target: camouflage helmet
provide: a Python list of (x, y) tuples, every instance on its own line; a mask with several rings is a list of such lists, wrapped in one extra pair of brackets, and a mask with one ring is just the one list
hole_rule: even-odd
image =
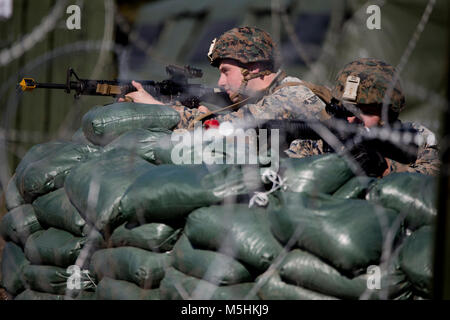
[(267, 32), (255, 27), (240, 27), (238, 28), (234, 28), (226, 32), (216, 39), (214, 39), (208, 52), (208, 56), (212, 65), (218, 67), (221, 59), (225, 59), (227, 58), (236, 60), (243, 64), (266, 61), (275, 64), (276, 56), (276, 47), (271, 37)]
[[(346, 65), (337, 75), (335, 85), (332, 91), (332, 96), (339, 101), (344, 101), (353, 102), (357, 104), (374, 104), (383, 105), (385, 94), (391, 85), (396, 73), (396, 69), (392, 66), (380, 60), (369, 58), (361, 58)], [(389, 105), (389, 110), (395, 114), (399, 114), (405, 107), (405, 97), (399, 80), (397, 80), (391, 94), (387, 97)]]

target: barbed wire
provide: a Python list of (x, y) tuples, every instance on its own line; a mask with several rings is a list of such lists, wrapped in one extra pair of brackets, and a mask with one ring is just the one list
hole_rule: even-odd
[(99, 74), (100, 74), (101, 70), (104, 66), (106, 59), (106, 53), (109, 52), (108, 47), (108, 42), (113, 41), (114, 25), (115, 24), (114, 20), (116, 8), (115, 9), (115, 4), (113, 0), (104, 0), (105, 17), (104, 18), (104, 29), (102, 41), (103, 45), (101, 49), (100, 48), (100, 53), (96, 64), (91, 74), (91, 79), (96, 79)]
[[(295, 28), (287, 13), (287, 10), (285, 6), (281, 4), (280, 0), (272, 0), (276, 4), (272, 6), (272, 10), (279, 10), (274, 14), (279, 14), (284, 27), (289, 38), (300, 58), (302, 59), (309, 70), (308, 77), (312, 77), (312, 81), (322, 81), (326, 85), (330, 85), (330, 81), (325, 76), (326, 71), (324, 67), (325, 63), (331, 64), (335, 60), (336, 54), (336, 47), (343, 35), (340, 31), (340, 23), (344, 20), (345, 10), (341, 9), (345, 7), (345, 3), (338, 3), (334, 0), (332, 4), (331, 19), (326, 38), (323, 43), (320, 55), (315, 62), (307, 55), (306, 51), (298, 37), (295, 31)], [(385, 0), (369, 0), (357, 10), (354, 11), (350, 17), (346, 19), (346, 24), (350, 24), (355, 23), (361, 11), (371, 4), (376, 4), (383, 7)], [(300, 1), (296, 3), (300, 7)]]
[(128, 35), (129, 42), (134, 45), (139, 49), (143, 51), (149, 57), (155, 61), (161, 64), (166, 65), (170, 63), (163, 57), (157, 54), (154, 49), (152, 45), (148, 44), (148, 42), (139, 35), (139, 32), (132, 28), (127, 21), (125, 17), (118, 12), (115, 12), (115, 18), (116, 24), (122, 32)]
[(2, 50), (0, 53), (0, 67), (7, 65), (14, 60), (19, 58), (26, 52), (32, 48), (40, 41), (50, 32), (55, 29), (58, 20), (61, 16), (64, 10), (65, 5), (67, 4), (68, 0), (59, 0), (48, 15), (42, 19), (42, 22), (29, 33), (24, 36), (19, 40), (12, 44), (11, 48)]
[(397, 66), (396, 67), (396, 72), (383, 98), (383, 102), (381, 118), (386, 123), (388, 123), (388, 115), (389, 105), (391, 100), (391, 96), (397, 83), (400, 79), (400, 75), (407, 63), (411, 55), (415, 48), (420, 37), (428, 22), (436, 2), (436, 0), (429, 0), (420, 20), (413, 34), (408, 42), (407, 46), (403, 53)]
[[(40, 56), (29, 62), (16, 73), (19, 74), (24, 74), (44, 65), (47, 62), (59, 56), (69, 54), (80, 51), (97, 51), (103, 49), (113, 50), (112, 51), (119, 55), (123, 52), (124, 48), (112, 41), (107, 42), (95, 40), (89, 40), (85, 41), (80, 41), (57, 48)], [(0, 137), (0, 150), (4, 149), (0, 154), (0, 163), (4, 163), (0, 168), (0, 182), (5, 186), (11, 177), (8, 164), (6, 143), (8, 138), (2, 135), (7, 135), (10, 130), (10, 119), (14, 118), (15, 113), (17, 109), (19, 98), (14, 91), (10, 93), (9, 98), (2, 116), (0, 126), (2, 129)], [(16, 85), (17, 74), (14, 74), (0, 86), (0, 97), (2, 97), (11, 87)]]
[[(102, 43), (97, 61), (90, 76), (90, 79), (97, 79), (102, 70), (105, 66), (108, 57), (107, 54), (111, 50), (108, 50), (108, 43), (114, 41), (113, 37), (114, 29), (114, 20), (116, 8), (113, 0), (104, 0), (105, 17), (104, 18), (104, 28), (102, 40), (101, 39)], [(61, 122), (58, 130), (55, 135), (57, 137), (66, 137), (70, 134), (72, 130), (72, 125), (71, 127), (72, 120), (80, 115), (82, 111), (78, 106), (80, 105), (80, 99), (76, 99), (75, 103), (78, 107), (69, 109), (69, 111)]]

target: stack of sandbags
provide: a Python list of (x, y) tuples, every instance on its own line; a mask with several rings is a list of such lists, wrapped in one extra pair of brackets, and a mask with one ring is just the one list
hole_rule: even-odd
[(137, 103), (116, 103), (108, 105), (95, 107), (89, 111), (83, 116), (82, 123), (82, 130), (87, 140), (97, 145), (105, 146), (116, 138), (128, 131), (135, 129), (145, 129), (156, 128), (173, 129), (178, 123), (180, 119), (179, 113), (170, 107), (163, 105), (153, 105)]
[(66, 180), (65, 189), (70, 201), (79, 212), (84, 220), (103, 236), (109, 247), (92, 252), (87, 250), (83, 252), (89, 262), (86, 266), (98, 282), (96, 292), (96, 299), (125, 299), (124, 292), (133, 292), (133, 297), (145, 297), (154, 299), (158, 297), (157, 292), (146, 292), (157, 287), (167, 265), (170, 265), (170, 257), (165, 252), (170, 250), (178, 231), (166, 225), (147, 224), (130, 226), (126, 220), (118, 219), (120, 201), (130, 186), (141, 176), (152, 170), (155, 166), (124, 149), (114, 149), (80, 165), (72, 171)]
[[(120, 189), (120, 200), (109, 200), (118, 189), (110, 179), (114, 174), (106, 175), (108, 165), (112, 165), (116, 171), (123, 166), (110, 157), (102, 165), (94, 170), (98, 174), (105, 170), (105, 175), (98, 179), (100, 191), (105, 187), (113, 188), (108, 192), (100, 197), (94, 212), (86, 217), (98, 228), (103, 231), (112, 248), (96, 252), (93, 256), (90, 269), (100, 281), (96, 295), (100, 299), (125, 299), (123, 292), (134, 292), (131, 297), (156, 298), (161, 294), (161, 299), (169, 299), (164, 290), (165, 286), (162, 281), (167, 274), (174, 275), (170, 268), (173, 258), (169, 253), (180, 236), (188, 214), (195, 209), (224, 201), (242, 194), (246, 194), (259, 183), (257, 175), (258, 171), (251, 170), (252, 179), (244, 180), (242, 167), (222, 165), (215, 167), (200, 165), (163, 165), (151, 167), (128, 184), (126, 190)], [(66, 185), (69, 190), (79, 191), (84, 182), (78, 187), (72, 185), (70, 176)], [(86, 199), (86, 195), (77, 194), (77, 199)], [(123, 185), (125, 177), (122, 177), (121, 181)], [(122, 285), (127, 288), (121, 290)], [(251, 185), (249, 181), (255, 181)]]
[(433, 246), (434, 236), (432, 227), (428, 226), (424, 226), (415, 231), (409, 236), (405, 240), (400, 250), (399, 256), (400, 266), (401, 270), (405, 273), (407, 278), (412, 284), (414, 294), (416, 298), (428, 299), (432, 298), (433, 262), (432, 258), (433, 252)]
[(81, 294), (84, 289), (93, 285), (86, 285), (74, 290), (67, 290), (67, 280), (71, 275), (65, 268), (74, 264), (81, 248), (87, 245), (94, 247), (102, 245), (102, 239), (90, 240), (81, 231), (83, 224), (79, 221), (80, 217), (68, 200), (62, 187), (67, 176), (74, 167), (97, 156), (99, 152), (98, 148), (78, 143), (70, 142), (56, 141), (35, 146), (29, 150), (18, 166), (15, 174), (8, 185), (7, 200), (7, 207), (9, 211), (0, 222), (0, 234), (7, 242), (2, 261), (2, 286), (12, 295), (20, 299), (23, 296), (39, 298), (42, 294), (53, 294), (62, 297), (66, 295), (72, 298)]
[(297, 248), (288, 253), (280, 265), (277, 271), (265, 274), (256, 280), (260, 288), (258, 293), (262, 299), (288, 300), (295, 299), (303, 300), (342, 299), (407, 299), (412, 296), (411, 285), (405, 275), (399, 269), (398, 260), (391, 261), (389, 265), (385, 268), (378, 266), (369, 267), (367, 271), (357, 276), (350, 276), (339, 271), (331, 265), (315, 255)]
[[(421, 189), (429, 183), (420, 174), (394, 174), (382, 179), (356, 177), (344, 159), (335, 154), (298, 159), (282, 159), (278, 175), (279, 190), (274, 193), (267, 178), (262, 185), (259, 166), (239, 165), (174, 164), (173, 151), (179, 152), (171, 131), (179, 120), (178, 113), (166, 106), (121, 103), (95, 108), (84, 116), (82, 127), (69, 142), (53, 142), (33, 147), (22, 161), (6, 190), (8, 213), (0, 223), (0, 233), (7, 241), (2, 260), (2, 286), (17, 299), (277, 299), (405, 299), (414, 296), (428, 299), (430, 282), (430, 232), (425, 225), (432, 223), (435, 212), (430, 191)], [(268, 207), (248, 207), (249, 201), (255, 191), (271, 193)], [(187, 144), (185, 158), (196, 159), (196, 146)], [(195, 133), (191, 132), (184, 138), (192, 143)], [(223, 156), (219, 147), (216, 156)], [(420, 260), (413, 255), (420, 252)]]
[[(71, 142), (57, 141), (38, 145), (30, 149), (19, 165), (7, 191), (7, 204), (10, 211), (0, 225), (2, 235), (8, 242), (2, 264), (3, 275), (2, 284), (8, 292), (20, 299), (62, 299), (70, 297), (87, 298), (86, 289), (92, 293), (99, 280), (94, 273), (89, 273), (94, 252), (106, 247), (106, 240), (111, 242), (108, 230), (109, 220), (128, 186), (136, 178), (153, 166), (139, 156), (150, 161), (154, 159), (149, 148), (143, 147), (140, 152), (130, 148), (126, 135), (127, 130), (138, 128), (150, 130), (150, 139), (146, 139), (140, 143), (154, 143), (164, 136), (169, 136), (168, 129), (176, 125), (179, 119), (178, 113), (167, 107), (124, 103), (94, 108), (84, 116), (82, 128), (74, 135)], [(155, 225), (145, 226), (139, 231), (125, 230), (125, 225), (113, 239), (112, 245), (119, 246), (127, 245), (148, 246), (155, 250), (169, 250), (175, 241), (179, 231), (166, 226)], [(68, 284), (74, 281), (80, 283), (81, 289), (68, 290)], [(125, 132), (125, 137), (112, 144), (110, 148), (102, 147)], [(153, 234), (146, 233), (151, 229)], [(138, 137), (143, 138), (142, 132)]]
[(410, 230), (416, 230), (423, 226), (432, 224), (437, 214), (436, 203), (437, 192), (436, 187), (437, 187), (436, 180), (433, 176), (429, 176), (418, 173), (410, 173), (405, 172), (401, 173), (393, 173), (377, 181), (370, 186), (366, 198), (368, 201), (376, 203), (396, 211), (405, 221), (405, 226)]
[(148, 222), (179, 222), (183, 223), (186, 216), (195, 209), (227, 201), (236, 202), (236, 198), (241, 195), (245, 195), (260, 187), (259, 169), (251, 166), (225, 165), (215, 165), (209, 166), (203, 165), (159, 165), (138, 178), (127, 190), (119, 203), (119, 220), (134, 221), (141, 223)]
[(5, 191), (5, 195), (6, 209), (9, 211), (23, 204), (25, 204), (25, 201), (21, 195), (17, 187), (16, 178), (16, 174), (15, 174), (10, 178), (12, 179), (8, 182), (7, 187)]
[(49, 192), (57, 189), (63, 186), (66, 177), (70, 172), (72, 168), (85, 161), (98, 155), (98, 148), (78, 143), (61, 141), (56, 141), (37, 145), (31, 148), (26, 154), (17, 167), (15, 177), (16, 186), (22, 197), (27, 203), (31, 203), (34, 199)]
[(398, 220), (403, 220), (408, 235), (403, 241), (402, 245), (399, 249), (399, 263), (400, 267), (413, 287), (414, 298), (431, 299), (432, 273), (432, 254), (434, 237), (432, 228), (437, 212), (436, 204), (437, 194), (437, 182), (435, 177), (425, 175), (417, 173), (393, 173), (384, 178), (377, 181), (369, 187), (366, 197), (368, 201), (376, 203), (396, 211), (398, 215)]
[(355, 176), (349, 180), (336, 191), (332, 195), (337, 198), (350, 199), (365, 199), (368, 190), (377, 180), (376, 178), (363, 176)]
[[(396, 299), (429, 298), (431, 282), (431, 253), (432, 239), (430, 227), (436, 215), (436, 183), (433, 177), (415, 173), (394, 173), (379, 179), (352, 176), (340, 158), (334, 163), (328, 162), (337, 155), (328, 155), (299, 159), (288, 159), (289, 165), (284, 164), (284, 187), (271, 198), (268, 211), (274, 235), (291, 250), (284, 261), (274, 270), (258, 278), (259, 294), (262, 298), (288, 298), (313, 299), (332, 298), (355, 299)], [(373, 290), (368, 283), (374, 279), (379, 279), (380, 289)], [(326, 275), (327, 281), (320, 282), (321, 274)]]
[(173, 109), (167, 106), (132, 103), (116, 103), (108, 105), (95, 107), (86, 113), (83, 117), (82, 122), (82, 126), (72, 137), (72, 141), (100, 147), (104, 147), (102, 151), (106, 152), (119, 149), (124, 149), (148, 161), (156, 164), (167, 163), (172, 163), (171, 158), (171, 153), (173, 146), (171, 139), (172, 131), (168, 130), (175, 127), (179, 121), (179, 114)]
[(354, 176), (353, 172), (345, 159), (335, 154), (328, 154), (308, 157), (299, 159), (295, 158), (282, 159), (279, 172), (281, 176), (285, 179), (284, 188), (289, 191), (294, 192), (306, 192), (312, 194), (317, 194), (321, 193), (328, 194), (333, 194)]
[(168, 164), (172, 163), (171, 158), (171, 154), (173, 147), (173, 143), (171, 139), (172, 131), (160, 128), (146, 129), (141, 128), (128, 131), (122, 134), (109, 143), (104, 148), (105, 152), (116, 149), (125, 149), (140, 156), (145, 160), (155, 164)]
[[(166, 118), (178, 119), (170, 113), (171, 108), (150, 106), (126, 111), (126, 113), (142, 112), (148, 119), (141, 123), (137, 122), (132, 126), (126, 123), (110, 106), (111, 113), (101, 113), (101, 109), (95, 109), (83, 118), (83, 136), (93, 143), (104, 145), (103, 154), (96, 159), (79, 166), (67, 178), (65, 189), (71, 201), (86, 220), (101, 232), (108, 244), (109, 248), (95, 252), (91, 258), (90, 270), (99, 281), (96, 293), (98, 299), (126, 299), (140, 297), (144, 299), (155, 299), (159, 297), (159, 284), (172, 262), (170, 252), (181, 233), (187, 215), (196, 208), (232, 200), (241, 195), (246, 195), (260, 186), (259, 168), (222, 165), (213, 166), (199, 165), (170, 165), (172, 145), (170, 126), (158, 125), (164, 129), (152, 128), (155, 116), (166, 110)], [(108, 117), (112, 117), (117, 126), (109, 126)], [(120, 108), (127, 108), (128, 104), (120, 104)], [(80, 139), (80, 134), (73, 138)], [(154, 167), (151, 163), (160, 165)]]
[[(313, 195), (306, 193), (279, 192), (272, 198), (268, 209), (272, 232), (281, 242), (294, 250), (290, 252), (282, 264), (278, 274), (272, 275), (268, 284), (264, 286), (262, 294), (267, 298), (303, 296), (301, 293), (289, 293), (295, 290), (290, 287), (283, 294), (269, 288), (283, 287), (280, 281), (323, 295), (336, 298), (351, 299), (362, 298), (367, 289), (367, 271), (376, 266), (380, 271), (380, 283), (386, 298), (402, 298), (409, 297), (408, 286), (405, 276), (398, 272), (398, 262), (392, 261), (382, 266), (382, 252), (388, 248), (394, 248), (402, 234), (402, 230), (396, 222), (397, 215), (395, 211), (381, 207), (361, 199), (340, 199), (329, 195), (321, 194)], [(365, 298), (380, 298), (383, 291), (369, 290)]]
[(265, 210), (258, 208), (248, 208), (248, 205), (240, 204), (233, 205), (213, 206), (200, 208), (194, 211), (188, 216), (183, 236), (178, 240), (173, 250), (173, 267), (161, 283), (161, 297), (165, 299), (259, 299), (254, 290), (254, 280), (267, 269), (282, 251), (282, 247), (272, 234)]

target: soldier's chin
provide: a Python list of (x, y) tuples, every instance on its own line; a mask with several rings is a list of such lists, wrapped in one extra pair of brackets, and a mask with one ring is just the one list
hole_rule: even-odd
[(241, 95), (229, 94), (229, 96), (230, 100), (234, 103), (238, 103), (238, 102), (242, 101)]

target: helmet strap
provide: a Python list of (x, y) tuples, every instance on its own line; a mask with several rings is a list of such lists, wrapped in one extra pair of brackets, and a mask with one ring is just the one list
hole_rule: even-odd
[(237, 92), (230, 96), (230, 99), (234, 101), (237, 97), (238, 102), (243, 100), (248, 97), (245, 94), (245, 90), (248, 84), (249, 80), (263, 76), (270, 75), (272, 72), (269, 70), (260, 71), (256, 73), (252, 73), (247, 69), (243, 67), (241, 67), (241, 72), (243, 76), (243, 79), (239, 88), (238, 88)]

